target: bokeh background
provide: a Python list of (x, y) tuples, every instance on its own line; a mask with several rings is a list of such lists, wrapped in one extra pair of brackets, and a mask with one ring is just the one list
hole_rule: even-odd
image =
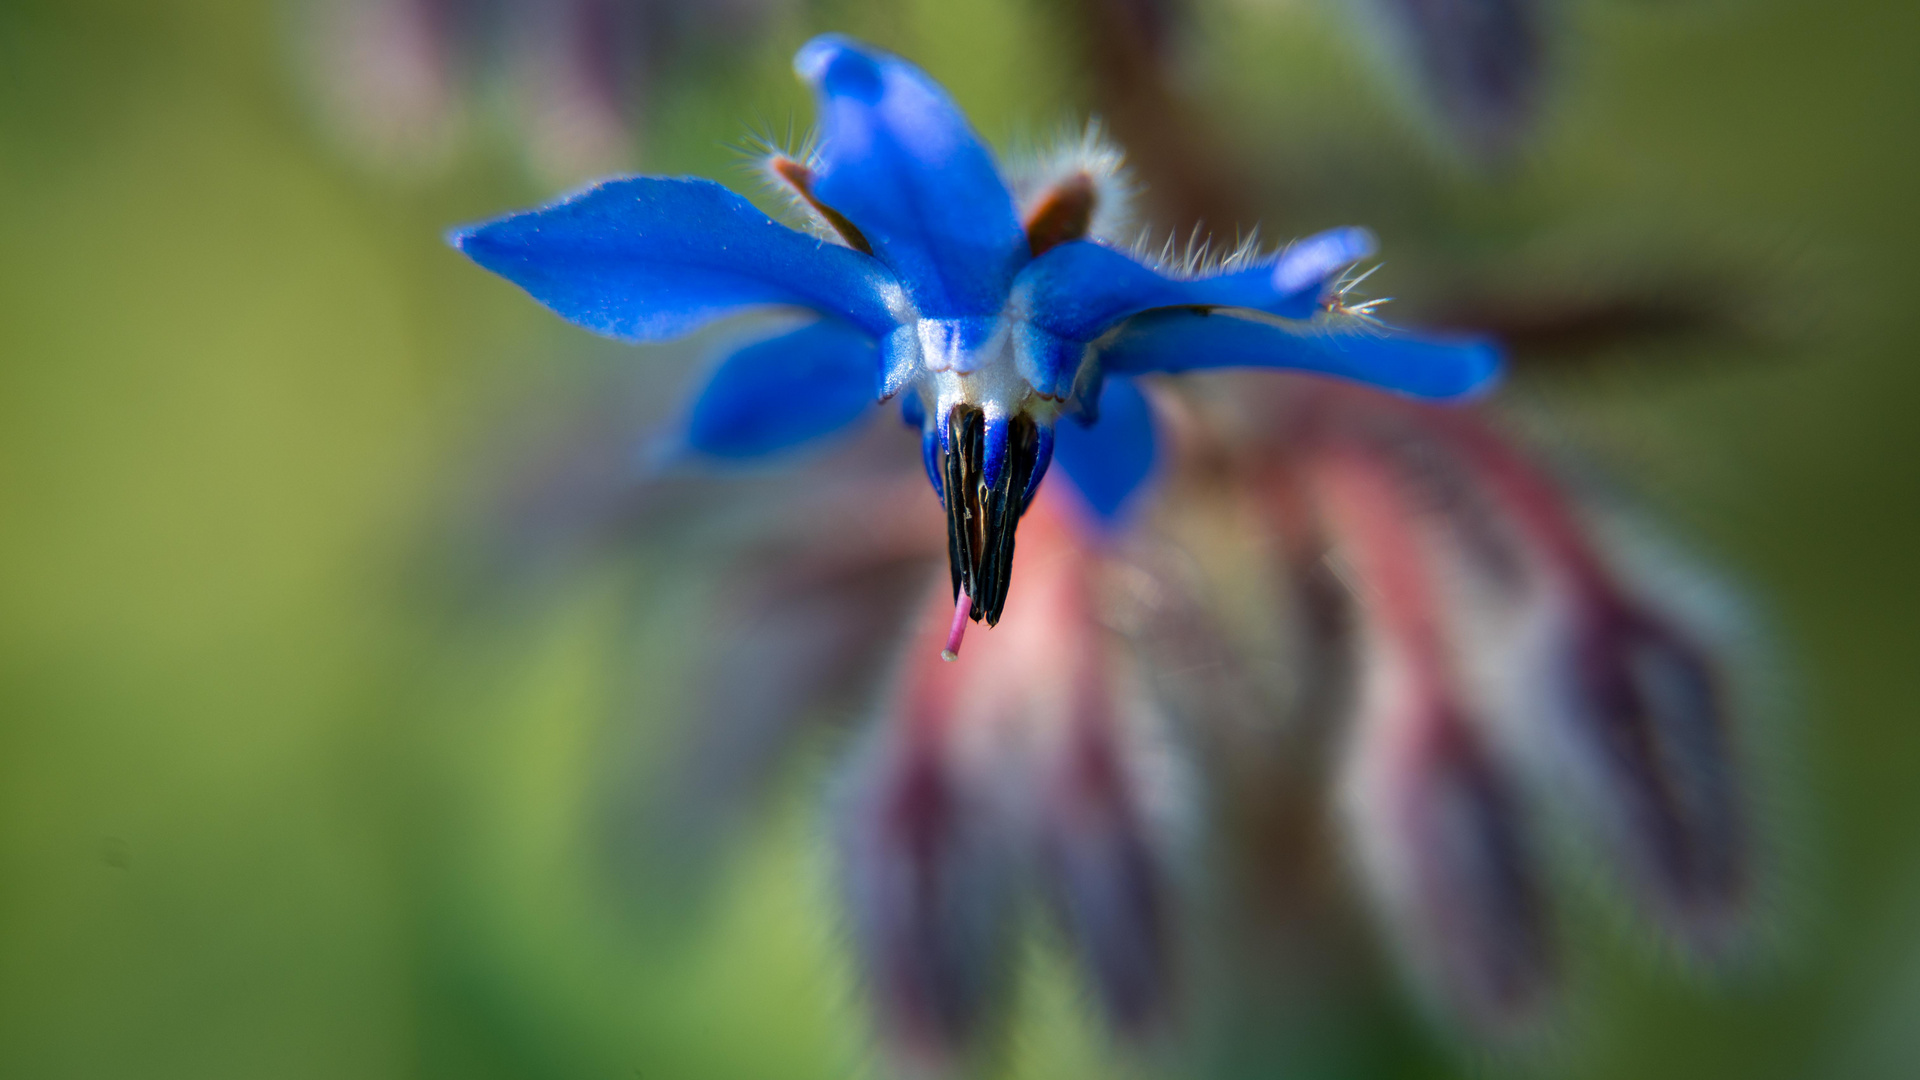
[[(488, 531), (512, 493), (599, 447), (617, 472), (704, 347), (633, 351), (588, 340), (441, 244), (447, 226), (543, 200), (607, 164), (733, 178), (740, 135), (808, 113), (787, 58), (814, 31), (846, 29), (909, 55), (948, 85), (991, 141), (1009, 146), (1108, 103), (1088, 49), (1091, 3), (803, 0), (656, 19), (617, 123), (556, 141), (513, 77), (448, 89), (464, 112), (385, 132), (358, 131), (329, 80), (360, 70), (323, 46), (312, 6), (217, 0), (0, 1), (0, 1075), (15, 1077), (803, 1078), (860, 1075), (875, 1068), (832, 906), (817, 808), (824, 753), (797, 755), (767, 800), (689, 882), (606, 825), (687, 710), (688, 621), (704, 585), (644, 535), (609, 553), (501, 561)], [(1535, 428), (1621, 481), (1739, 596), (1779, 875), (1762, 950), (1713, 977), (1599, 932), (1579, 950), (1574, 1031), (1532, 1056), (1486, 1058), (1405, 1014), (1373, 1017), (1293, 1076), (1896, 1077), (1920, 1074), (1920, 448), (1919, 286), (1920, 8), (1882, 0), (1592, 0), (1559, 6), (1541, 119), (1505, 161), (1485, 164), (1436, 127), (1419, 89), (1333, 0), (1195, 0), (1164, 43), (1167, 85), (1239, 174), (1250, 214), (1280, 236), (1358, 220), (1378, 227), (1388, 256), (1378, 291), (1404, 294), (1402, 318), (1474, 312), (1540, 334), (1505, 393)], [(1114, 1058), (1058, 956), (1034, 947), (1004, 1068), (1009, 1076), (1195, 1075), (1199, 1065)], [(1576, 311), (1552, 348), (1552, 305), (1628, 310), (1619, 334)], [(1276, 1075), (1257, 1061), (1220, 1060), (1214, 1075)]]

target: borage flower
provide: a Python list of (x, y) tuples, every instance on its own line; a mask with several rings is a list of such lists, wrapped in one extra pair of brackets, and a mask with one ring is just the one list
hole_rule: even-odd
[(953, 653), (966, 618), (997, 624), (1006, 601), (1017, 524), (1054, 459), (1098, 510), (1111, 516), (1146, 475), (1154, 453), (1147, 409), (1130, 375), (1236, 365), (1317, 371), (1429, 398), (1457, 398), (1483, 387), (1498, 371), (1498, 352), (1483, 340), (1429, 340), (1393, 330), (1342, 302), (1338, 275), (1373, 251), (1371, 235), (1355, 227), (1324, 232), (1266, 258), (1244, 253), (1215, 268), (1154, 266), (1092, 231), (1124, 196), (1114, 156), (1090, 154), (1037, 188), (1019, 208), (991, 155), (941, 88), (908, 63), (831, 34), (803, 46), (794, 64), (816, 93), (822, 128), (815, 153), (772, 157), (767, 169), (810, 214), (811, 235), (783, 226), (708, 179), (643, 177), (609, 181), (553, 205), (455, 232), (451, 242), (482, 265), (511, 279), (562, 316), (599, 333), (634, 342), (669, 340), (725, 315), (767, 305), (797, 305), (819, 316), (803, 326), (741, 348), (725, 360), (693, 409), (688, 437), (694, 448), (727, 457), (765, 453), (850, 425), (872, 401), (899, 398), (904, 416), (922, 429), (924, 467), (947, 512), (954, 613)]
[[(726, 354), (686, 414), (688, 448), (722, 458), (758, 457), (839, 431), (891, 396), (921, 433), (923, 468), (945, 507), (950, 588), (929, 597), (904, 650), (887, 645), (899, 590), (942, 546), (935, 518), (885, 479), (831, 476), (772, 497), (779, 542), (728, 577), (745, 628), (729, 634), (690, 757), (673, 771), (692, 804), (725, 815), (776, 757), (798, 720), (850, 668), (889, 669), (876, 723), (847, 765), (834, 803), (842, 888), (863, 970), (888, 1045), (905, 1065), (937, 1068), (965, 1060), (1005, 1006), (1021, 896), (1036, 891), (1079, 956), (1113, 1031), (1136, 1039), (1172, 1029), (1180, 1013), (1181, 878), (1193, 821), (1240, 801), (1307, 843), (1284, 855), (1222, 844), (1256, 871), (1310, 890), (1314, 867), (1348, 864), (1441, 1011), (1487, 1034), (1508, 1033), (1538, 1018), (1558, 979), (1534, 805), (1563, 800), (1616, 850), (1647, 906), (1681, 942), (1719, 945), (1750, 888), (1740, 792), (1717, 673), (1699, 646), (1602, 558), (1553, 484), (1465, 413), (1406, 400), (1467, 396), (1494, 376), (1499, 358), (1485, 341), (1425, 339), (1381, 326), (1339, 275), (1371, 245), (1351, 228), (1210, 267), (1144, 258), (1117, 244), (1127, 194), (1117, 155), (1088, 138), (1016, 175), (1013, 191), (942, 91), (905, 63), (831, 36), (803, 48), (796, 66), (819, 94), (824, 131), (815, 153), (771, 155), (766, 170), (808, 215), (811, 236), (779, 225), (716, 183), (652, 177), (612, 181), (548, 208), (455, 233), (456, 245), (577, 323), (626, 340), (655, 342), (759, 304), (809, 309), (806, 323)], [(1346, 379), (1240, 374), (1225, 397), (1134, 378), (1211, 367), (1283, 368)], [(1334, 564), (1352, 620), (1316, 616), (1307, 598)], [(967, 618), (992, 622), (1009, 620), (949, 666)], [(1011, 578), (1014, 530), (1025, 515), (1021, 579)], [(1317, 807), (1339, 802), (1344, 829), (1321, 829)], [(1271, 687), (1276, 666), (1323, 690)], [(1153, 472), (1165, 481), (1153, 501), (1139, 497)], [(1042, 487), (1051, 462), (1069, 482)], [(1331, 836), (1352, 858), (1317, 849)]]

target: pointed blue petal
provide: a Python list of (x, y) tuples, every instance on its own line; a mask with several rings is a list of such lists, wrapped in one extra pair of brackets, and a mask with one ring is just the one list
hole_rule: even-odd
[(859, 419), (874, 403), (872, 390), (877, 354), (873, 339), (857, 328), (835, 319), (822, 319), (790, 331), (749, 343), (725, 356), (690, 407), (684, 439), (691, 449), (724, 458), (750, 458), (785, 449), (835, 432)]
[(597, 333), (630, 341), (658, 341), (684, 334), (713, 319), (759, 304), (796, 305), (839, 316), (877, 336), (896, 325), (888, 304), (902, 299), (895, 279), (877, 259), (805, 235), (774, 222), (740, 196), (705, 179), (641, 177), (606, 182), (544, 208), (510, 215), (453, 232), (448, 241), (481, 265), (517, 283), (558, 314)]
[(1037, 444), (1033, 469), (1021, 500), (1022, 514), (1030, 504), (1051, 465), (1056, 439), (1056, 425), (1040, 425), (1037, 430)]
[(922, 429), (922, 444), (923, 466), (937, 498), (944, 504), (944, 485), (943, 481), (944, 451), (938, 429), (932, 425), (925, 425)]
[(1298, 242), (1273, 260), (1239, 270), (1189, 279), (1169, 277), (1112, 248), (1086, 240), (1060, 244), (1033, 261), (1018, 275), (1013, 294), (1013, 312), (1053, 337), (1070, 342), (1089, 342), (1128, 316), (1161, 307), (1221, 307), (1254, 310), (1286, 318), (1303, 319), (1315, 314), (1334, 274), (1373, 251), (1373, 237), (1363, 229), (1343, 227)]
[(1502, 370), (1502, 350), (1485, 338), (1421, 335), (1365, 323), (1335, 327), (1320, 323), (1285, 325), (1227, 314), (1168, 311), (1145, 314), (1129, 321), (1100, 350), (1102, 369), (1118, 373), (1154, 371), (1175, 372), (1231, 367), (1287, 369), (1338, 376), (1420, 398), (1444, 400), (1465, 397), (1490, 388)]
[(1069, 418), (1056, 423), (1052, 463), (1065, 474), (1101, 522), (1114, 526), (1124, 521), (1138, 491), (1151, 472), (1155, 457), (1155, 440), (1150, 408), (1144, 396), (1130, 378), (1108, 378), (1099, 400), (1099, 420), (1089, 427)]
[(945, 91), (912, 64), (831, 33), (808, 42), (795, 57), (796, 72), (815, 90), (822, 136), (814, 194), (860, 228), (880, 258), (900, 275), (922, 315), (943, 317), (994, 314), (1002, 308), (1013, 275), (1028, 257), (1028, 246), (1011, 198), (990, 154)]

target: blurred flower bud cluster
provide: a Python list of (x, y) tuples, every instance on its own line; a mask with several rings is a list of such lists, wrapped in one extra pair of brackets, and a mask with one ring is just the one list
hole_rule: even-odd
[(1483, 161), (1496, 162), (1511, 154), (1536, 125), (1547, 86), (1551, 0), (1359, 0), (1348, 5), (1385, 48), (1388, 70), (1406, 72), (1421, 90), (1427, 108), (1464, 150)]
[(479, 127), (503, 128), (534, 175), (548, 185), (569, 185), (601, 173), (633, 167), (656, 72), (676, 51), (697, 42), (751, 31), (779, 0), (301, 0), (292, 13), (292, 34), (316, 113), (344, 152), (379, 171), (404, 177), (431, 175), (446, 167)]
[(868, 439), (784, 484), (718, 571), (727, 584), (708, 624), (718, 644), (654, 815), (665, 841), (701, 849), (733, 827), (814, 723), (853, 724), (830, 804), (848, 927), (885, 1043), (909, 1073), (988, 1057), (1012, 1001), (1021, 928), (1037, 909), (1077, 956), (1092, 999), (1122, 1042), (1144, 1047), (1192, 1038), (1225, 979), (1308, 983), (1335, 1011), (1371, 952), (1350, 924), (1362, 900), (1421, 1002), (1447, 1027), (1505, 1046), (1550, 1027), (1566, 988), (1554, 894), (1566, 867), (1608, 864), (1657, 936), (1700, 961), (1718, 960), (1740, 941), (1756, 885), (1734, 690), (1709, 633), (1599, 545), (1579, 502), (1481, 417), (1298, 376), (1219, 375), (1194, 385), (1157, 383), (1151, 399), (1175, 446), (1151, 505), (1120, 534), (1092, 530), (1072, 488), (1046, 488), (1029, 515), (1005, 625), (973, 635), (959, 664), (938, 657), (947, 614), (938, 523), (907, 471), (849, 473), (845, 463), (881, 449)]

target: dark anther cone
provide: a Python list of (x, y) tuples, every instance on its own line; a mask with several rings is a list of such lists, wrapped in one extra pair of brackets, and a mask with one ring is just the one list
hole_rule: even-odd
[(949, 412), (943, 488), (947, 516), (950, 563), (955, 599), (963, 589), (972, 600), (969, 616), (996, 625), (1006, 602), (1014, 554), (1015, 534), (1025, 493), (1039, 461), (1040, 443), (1038, 427), (1029, 417), (1017, 416), (1007, 423), (990, 427), (981, 409), (962, 405)]

